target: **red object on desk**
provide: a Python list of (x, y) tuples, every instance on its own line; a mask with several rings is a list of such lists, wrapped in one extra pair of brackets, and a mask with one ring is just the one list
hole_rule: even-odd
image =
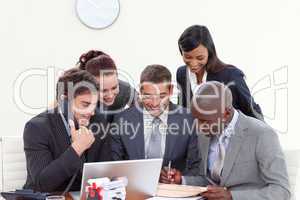
[(103, 195), (102, 197), (101, 193), (103, 189), (104, 188), (98, 187), (97, 188), (96, 183), (93, 183), (91, 187), (90, 185), (88, 188), (88, 196), (87, 200), (103, 200)]

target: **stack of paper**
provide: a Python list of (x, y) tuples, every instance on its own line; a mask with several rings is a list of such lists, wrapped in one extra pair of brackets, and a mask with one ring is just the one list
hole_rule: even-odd
[(180, 198), (175, 198), (161, 197), (153, 197), (146, 200), (181, 200), (179, 199), (186, 200), (204, 200), (204, 198), (200, 196), (196, 197), (192, 197)]
[[(190, 186), (185, 185), (167, 184), (159, 184), (158, 187), (157, 193), (155, 198), (151, 198), (154, 200), (156, 199), (158, 200), (160, 199), (167, 200), (170, 198), (174, 199), (175, 198), (182, 198), (190, 200), (201, 199), (200, 194), (208, 190), (207, 189), (206, 187)], [(165, 197), (166, 198), (161, 198), (161, 197)]]

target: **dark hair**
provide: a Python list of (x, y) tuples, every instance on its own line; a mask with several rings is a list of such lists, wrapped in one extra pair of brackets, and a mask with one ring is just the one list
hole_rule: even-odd
[(178, 40), (178, 44), (180, 53), (184, 52), (182, 51), (187, 52), (191, 51), (196, 48), (201, 44), (208, 50), (208, 62), (206, 66), (206, 70), (210, 72), (217, 72), (227, 66), (217, 57), (217, 55), (214, 43), (211, 35), (207, 27), (205, 26), (198, 25), (194, 25), (189, 27), (183, 32)]
[(82, 54), (79, 59), (78, 66), (80, 69), (85, 70), (89, 72), (93, 75), (95, 76), (99, 76), (103, 74), (104, 75), (108, 75), (116, 73), (117, 69), (115, 63), (111, 57), (107, 54), (101, 51), (95, 50), (91, 50), (86, 53)]
[(171, 82), (171, 72), (166, 67), (161, 65), (156, 64), (154, 65), (150, 65), (145, 68), (142, 72), (141, 74), (140, 83), (147, 82), (158, 83), (167, 82)]
[[(79, 95), (87, 92), (91, 92), (90, 88), (88, 86), (83, 84), (90, 84), (95, 87), (95, 88), (98, 92), (99, 88), (99, 85), (97, 81), (92, 74), (84, 70), (82, 70), (78, 68), (73, 68), (64, 72), (64, 73), (59, 79), (57, 83), (56, 92), (56, 97), (58, 101), (61, 95), (68, 97), (69, 89), (69, 84), (73, 84), (71, 85), (77, 89), (74, 91), (72, 91), (75, 97)], [(76, 88), (76, 84), (77, 84), (80, 83), (84, 85), (81, 85)]]

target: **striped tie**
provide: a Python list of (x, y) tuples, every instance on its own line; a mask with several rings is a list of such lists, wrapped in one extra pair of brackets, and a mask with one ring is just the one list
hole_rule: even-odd
[(161, 134), (159, 128), (159, 124), (160, 126), (161, 120), (157, 117), (153, 119), (152, 126), (152, 131), (148, 148), (148, 151), (147, 158), (151, 159), (152, 158), (160, 158), (162, 157), (161, 152)]

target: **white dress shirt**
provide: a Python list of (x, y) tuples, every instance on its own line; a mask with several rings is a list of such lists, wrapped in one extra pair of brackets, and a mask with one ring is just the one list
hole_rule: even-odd
[[(225, 137), (224, 143), (225, 149), (226, 151), (230, 141), (230, 137), (235, 134), (234, 133), (235, 126), (238, 119), (239, 113), (234, 108), (234, 114), (232, 119), (230, 122), (220, 135), (219, 137), (217, 136), (212, 137), (211, 140), (209, 148), (208, 159), (208, 170), (211, 171), (213, 167), (214, 162), (218, 157), (219, 153), (218, 148), (219, 150), (218, 145), (223, 139)], [(226, 153), (225, 156), (226, 158)]]
[[(195, 73), (191, 72), (189, 68), (188, 69), (188, 74), (191, 86), (191, 88), (193, 95), (194, 95), (197, 90), (199, 86), (199, 84), (197, 82), (197, 78)], [(207, 73), (205, 69), (205, 71), (202, 79), (202, 83), (206, 82), (207, 78)]]

